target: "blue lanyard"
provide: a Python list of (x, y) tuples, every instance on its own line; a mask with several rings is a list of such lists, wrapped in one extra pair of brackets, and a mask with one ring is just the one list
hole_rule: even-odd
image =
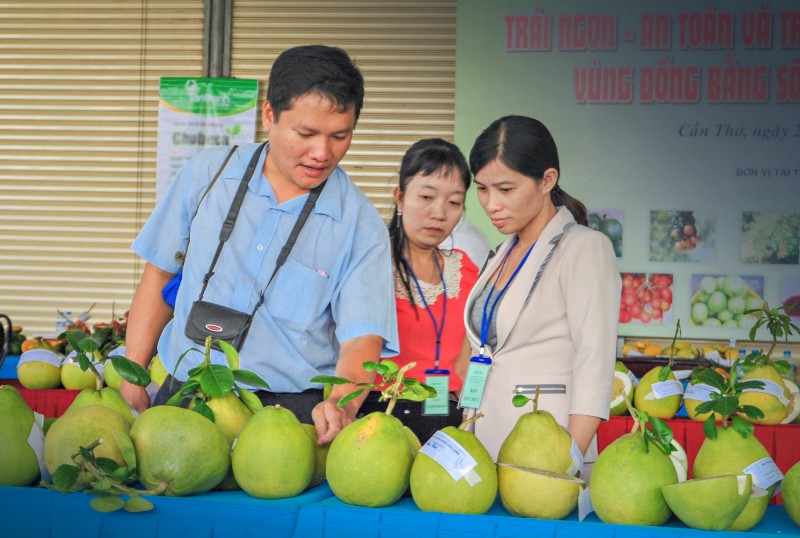
[[(487, 307), (495, 290), (495, 285), (492, 286), (483, 307), (481, 327), (480, 355), (482, 356), (488, 336), (489, 329), (495, 308), (504, 294), (511, 284), (526, 261), (536, 243), (534, 243), (528, 250), (508, 281), (495, 299), (487, 316)], [(511, 252), (520, 239), (517, 235), (513, 243), (507, 252), (504, 258), (495, 280), (496, 284), (500, 277)]]
[(442, 268), (439, 263), (438, 254), (434, 254), (434, 261), (439, 272), (443, 289), (443, 311), (440, 323), (437, 321), (431, 309), (426, 300), (418, 280), (409, 262), (403, 257), (402, 259), (414, 282), (424, 306), (433, 324), (436, 335), (435, 358), (435, 370), (439, 370), (440, 347), (442, 335), (446, 317), (447, 297), (447, 293), (445, 281)]

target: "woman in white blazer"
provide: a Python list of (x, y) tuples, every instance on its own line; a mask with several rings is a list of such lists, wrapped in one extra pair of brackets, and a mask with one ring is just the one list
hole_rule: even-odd
[[(510, 116), (496, 120), (479, 135), (470, 153), (470, 162), (480, 203), (496, 228), (509, 237), (488, 258), (467, 301), (465, 320), (473, 358), (481, 353), (492, 361), (479, 409), (486, 417), (475, 422), (475, 433), (494, 457), (521, 414), (530, 411), (530, 406), (514, 408), (511, 397), (521, 393), (532, 397), (536, 385), (540, 386), (539, 408), (548, 410), (569, 432), (589, 465), (597, 454), (595, 435), (601, 420), (608, 419), (614, 367), (621, 282), (612, 245), (604, 235), (586, 227), (586, 207), (559, 187), (559, 161), (555, 142), (546, 127), (534, 118)], [(467, 373), (471, 358), (462, 352), (458, 370), (463, 378)]]

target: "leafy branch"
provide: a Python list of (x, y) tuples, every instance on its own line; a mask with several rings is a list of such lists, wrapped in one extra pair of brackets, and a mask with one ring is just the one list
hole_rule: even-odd
[(692, 374), (691, 383), (702, 383), (716, 389), (709, 394), (711, 399), (698, 405), (696, 409), (698, 414), (711, 413), (704, 423), (703, 428), (706, 437), (712, 440), (716, 439), (717, 433), (716, 416), (720, 417), (721, 426), (727, 429), (729, 417), (734, 430), (745, 436), (751, 435), (754, 430), (753, 425), (739, 415), (743, 414), (753, 420), (763, 418), (764, 414), (759, 408), (751, 405), (740, 405), (739, 398), (744, 390), (764, 389), (764, 382), (755, 380), (748, 380), (744, 381), (735, 373), (739, 371), (738, 366), (743, 362), (737, 359), (733, 364), (731, 371), (734, 375), (722, 374), (716, 369), (709, 368), (700, 370)]
[(635, 433), (641, 429), (641, 437), (645, 452), (649, 452), (649, 445), (651, 444), (655, 446), (665, 454), (667, 455), (678, 450), (673, 443), (673, 434), (671, 429), (665, 421), (657, 417), (651, 416), (646, 412), (637, 410), (633, 407), (628, 399), (625, 400), (630, 413), (634, 420), (634, 425), (630, 433)]
[(68, 343), (76, 352), (75, 360), (82, 371), (91, 371), (95, 377), (97, 390), (103, 389), (103, 379), (96, 366), (99, 361), (110, 360), (116, 370), (123, 379), (135, 385), (146, 386), (150, 383), (150, 376), (148, 370), (123, 356), (105, 357), (101, 351), (102, 343), (82, 330), (71, 330), (63, 333)]
[(180, 389), (165, 404), (177, 406), (190, 399), (189, 408), (214, 421), (214, 411), (207, 405), (208, 399), (222, 397), (234, 391), (243, 404), (254, 413), (262, 408), (261, 400), (250, 390), (244, 388), (236, 383), (242, 383), (251, 386), (266, 389), (270, 388), (267, 382), (250, 370), (240, 369), (240, 361), (238, 353), (235, 348), (226, 342), (218, 339), (214, 340), (226, 357), (227, 365), (212, 363), (211, 358), (212, 337), (207, 337), (204, 352), (194, 348), (189, 349), (179, 357), (175, 369), (190, 352), (204, 353), (204, 359), (201, 364), (189, 370), (187, 380)]
[(791, 334), (800, 334), (800, 327), (794, 324), (789, 316), (785, 314), (785, 305), (771, 309), (765, 300), (760, 307), (745, 311), (744, 314), (752, 315), (758, 319), (750, 330), (749, 335), (751, 342), (755, 340), (756, 332), (765, 325), (773, 340), (766, 355), (761, 349), (758, 353), (748, 355), (746, 359), (741, 366), (744, 372), (749, 372), (760, 366), (771, 363), (782, 376), (791, 372), (792, 364), (785, 360), (771, 361), (770, 359), (779, 339), (783, 338), (786, 342)]
[(395, 362), (386, 359), (377, 363), (373, 361), (367, 361), (362, 364), (365, 371), (376, 372), (379, 378), (379, 383), (371, 383), (363, 382), (355, 383), (345, 378), (337, 376), (315, 376), (310, 382), (332, 385), (339, 385), (350, 384), (360, 387), (338, 400), (337, 407), (342, 407), (368, 390), (381, 389), (381, 394), (379, 401), (389, 401), (387, 407), (386, 414), (391, 415), (397, 400), (423, 401), (428, 398), (434, 398), (437, 394), (434, 388), (414, 378), (405, 377), (405, 373), (417, 365), (413, 361), (400, 369)]
[[(137, 480), (137, 464), (135, 450), (129, 437), (125, 434), (117, 432), (114, 437), (126, 465), (119, 465), (115, 460), (94, 456), (94, 449), (103, 443), (103, 439), (99, 439), (85, 447), (79, 447), (79, 451), (71, 457), (73, 464), (61, 464), (52, 475), (52, 483), (40, 482), (43, 487), (63, 493), (68, 493), (75, 490), (80, 473), (85, 472), (91, 476), (92, 480), (86, 492), (97, 495), (89, 504), (98, 512), (109, 512), (121, 509), (130, 512), (140, 512), (152, 510), (154, 505), (141, 495), (162, 495), (168, 486), (163, 482), (154, 490), (142, 490), (131, 487)], [(127, 500), (120, 497), (122, 495), (128, 496)]]

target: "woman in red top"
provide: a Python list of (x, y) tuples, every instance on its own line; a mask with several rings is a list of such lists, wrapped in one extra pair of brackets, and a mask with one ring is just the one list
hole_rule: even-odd
[[(465, 344), (465, 329), (463, 318), (466, 299), (477, 278), (477, 266), (461, 250), (442, 250), (437, 247), (456, 227), (463, 217), (465, 196), (471, 181), (468, 165), (463, 155), (455, 145), (441, 138), (418, 140), (404, 155), (399, 173), (399, 184), (394, 191), (396, 210), (389, 225), (393, 254), (393, 268), (400, 347), (400, 354), (392, 359), (401, 367), (413, 362), (417, 365), (406, 374), (437, 388), (438, 398), (423, 403), (399, 400), (393, 414), (414, 432), (423, 444), (439, 429), (449, 425), (459, 425), (463, 417), (453, 394), (461, 388), (462, 380), (455, 375), (454, 362)], [(366, 414), (374, 410), (385, 410), (386, 403), (377, 401), (378, 394), (372, 394), (362, 406), (361, 413)]]

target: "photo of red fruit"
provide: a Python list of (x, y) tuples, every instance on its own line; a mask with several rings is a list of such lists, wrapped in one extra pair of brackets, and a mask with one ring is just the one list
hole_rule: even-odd
[(673, 275), (661, 273), (621, 273), (622, 283), (622, 291), (619, 315), (619, 323), (655, 324), (672, 324)]

